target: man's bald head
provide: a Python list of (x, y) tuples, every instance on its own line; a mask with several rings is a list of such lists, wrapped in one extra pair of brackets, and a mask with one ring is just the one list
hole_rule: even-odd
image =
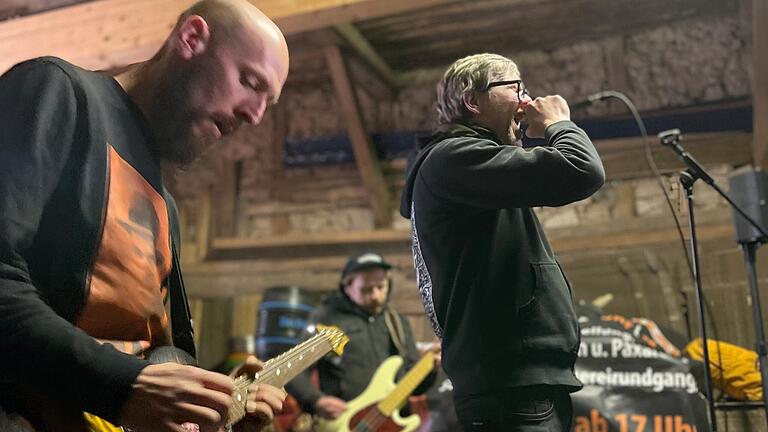
[(268, 17), (252, 4), (244, 0), (201, 0), (182, 13), (163, 47), (148, 64), (135, 88), (141, 89), (138, 100), (155, 134), (158, 156), (169, 161), (190, 162), (222, 136), (229, 134), (245, 123), (258, 124), (268, 106), (276, 103), (287, 78), (289, 61), (286, 41), (281, 31)]
[(277, 46), (283, 45), (287, 54), (287, 46), (284, 36), (275, 23), (253, 4), (244, 0), (201, 0), (182, 13), (177, 22), (177, 28), (188, 16), (195, 15), (202, 17), (209, 25), (211, 32), (211, 37), (215, 39), (229, 39), (235, 37), (239, 31), (245, 28), (254, 30), (261, 36)]

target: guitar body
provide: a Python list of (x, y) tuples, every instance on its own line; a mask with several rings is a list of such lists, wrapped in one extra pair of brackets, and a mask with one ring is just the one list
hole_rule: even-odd
[(383, 362), (377, 369), (371, 381), (365, 390), (358, 397), (347, 403), (347, 410), (339, 417), (333, 420), (319, 419), (316, 428), (316, 432), (351, 432), (357, 430), (384, 432), (397, 431), (410, 432), (416, 430), (420, 424), (420, 420), (417, 414), (402, 418), (397, 410), (389, 417), (378, 411), (377, 403), (387, 397), (396, 387), (395, 381), (396, 375), (403, 363), (403, 359), (398, 356), (392, 356)]

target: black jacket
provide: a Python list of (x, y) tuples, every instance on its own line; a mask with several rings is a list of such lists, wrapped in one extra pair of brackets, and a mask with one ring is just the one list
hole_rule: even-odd
[(411, 219), (414, 260), (423, 304), (435, 331), (442, 341), (444, 369), (453, 382), (456, 398), (516, 386), (543, 384), (562, 385), (575, 389), (581, 387), (572, 370), (580, 339), (570, 288), (531, 206), (560, 206), (591, 196), (604, 182), (604, 172), (598, 156), (587, 135), (569, 120), (549, 125), (546, 131), (546, 146), (527, 149), (501, 144), (495, 134), (483, 127), (454, 124), (430, 139), (409, 163), (406, 186), (402, 196), (401, 215)]
[[(58, 59), (42, 58), (19, 64), (0, 78), (0, 392), (5, 404), (19, 402), (21, 389), (53, 398), (51, 404), (62, 404), (61, 409), (73, 415), (85, 410), (115, 422), (137, 376), (147, 362), (119, 352), (108, 344), (100, 344), (72, 324), (85, 304), (88, 295), (90, 270), (96, 255), (105, 216), (108, 175), (108, 146), (119, 148), (123, 142), (142, 143), (125, 154), (129, 162), (140, 151), (148, 151), (148, 136), (142, 115), (112, 78), (78, 68)], [(158, 192), (162, 192), (160, 168), (150, 153), (134, 166)], [(175, 205), (165, 194), (175, 245), (178, 241)], [(183, 290), (179, 273), (174, 271), (170, 290)], [(178, 259), (174, 252), (173, 267), (178, 271)]]
[[(399, 354), (391, 338), (385, 321), (384, 312), (373, 316), (354, 304), (343, 292), (339, 291), (328, 296), (323, 305), (308, 318), (311, 323), (337, 326), (349, 337), (349, 341), (340, 357), (333, 354), (326, 355), (316, 365), (320, 381), (320, 390), (313, 386), (310, 380), (311, 370), (300, 375), (286, 385), (286, 390), (297, 399), (303, 410), (313, 413), (315, 403), (321, 396), (330, 395), (349, 402), (365, 390), (378, 366), (388, 357)], [(419, 359), (411, 328), (407, 319), (395, 313), (402, 324), (405, 336), (404, 344), (407, 351), (404, 364), (397, 376), (398, 381)], [(414, 394), (420, 394), (426, 391), (434, 381), (436, 374), (434, 371), (415, 389)]]

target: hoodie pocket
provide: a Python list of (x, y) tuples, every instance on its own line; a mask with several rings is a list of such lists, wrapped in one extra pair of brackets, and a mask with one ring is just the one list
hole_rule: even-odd
[(562, 272), (556, 263), (530, 263), (534, 274), (535, 284), (530, 301), (521, 307), (519, 316), (521, 321), (523, 345), (526, 350), (533, 351), (557, 351), (569, 353), (574, 353), (578, 350), (579, 340), (579, 328), (569, 287)]

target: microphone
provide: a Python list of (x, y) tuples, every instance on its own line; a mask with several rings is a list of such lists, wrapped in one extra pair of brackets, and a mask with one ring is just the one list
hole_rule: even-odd
[(595, 103), (599, 101), (603, 101), (615, 96), (616, 92), (612, 91), (604, 91), (596, 93), (587, 96), (585, 99), (569, 105), (571, 110), (576, 110), (588, 107)]

